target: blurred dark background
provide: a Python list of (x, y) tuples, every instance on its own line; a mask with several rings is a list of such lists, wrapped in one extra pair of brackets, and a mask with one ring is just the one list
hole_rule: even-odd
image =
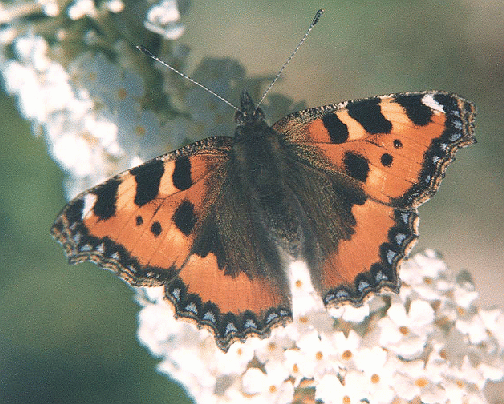
[[(435, 89), (455, 92), (476, 103), (478, 110), (476, 135), (479, 143), (458, 153), (457, 160), (450, 168), (437, 196), (420, 209), (420, 247), (438, 249), (452, 268), (470, 270), (476, 283), (482, 307), (504, 307), (504, 112), (504, 3), (497, 1), (456, 0), (447, 2), (419, 0), (401, 1), (273, 1), (257, 0), (253, 2), (238, 1), (194, 2), (182, 20), (187, 33), (179, 40), (192, 48), (190, 61), (193, 68), (204, 56), (237, 58), (251, 75), (275, 74), (304, 32), (317, 8), (326, 7), (325, 14), (274, 90), (313, 107), (345, 100), (397, 92)], [(62, 250), (50, 237), (49, 229), (55, 216), (65, 203), (62, 187), (63, 173), (48, 156), (44, 139), (31, 134), (30, 124), (20, 118), (13, 100), (1, 92), (0, 97), (0, 326), (0, 404), (60, 403), (64, 404), (129, 403), (190, 403), (181, 388), (155, 372), (156, 361), (137, 343), (135, 336), (137, 306), (132, 300), (133, 292), (119, 279), (91, 264), (68, 266)], [(504, 403), (498, 389), (488, 392), (491, 403)]]

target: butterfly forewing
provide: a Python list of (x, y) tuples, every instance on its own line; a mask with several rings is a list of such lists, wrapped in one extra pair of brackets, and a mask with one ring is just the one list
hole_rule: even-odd
[[(79, 195), (65, 207), (56, 220), (52, 230), (53, 235), (64, 245), (70, 260), (76, 262), (90, 259), (107, 265), (127, 280), (136, 284), (147, 284), (159, 279), (166, 279), (164, 271), (169, 268), (181, 266), (190, 251), (191, 230), (205, 214), (205, 208), (212, 192), (204, 188), (209, 176), (213, 177), (226, 162), (230, 138), (206, 140), (160, 157), (123, 173)], [(167, 243), (171, 248), (165, 249)]]
[(434, 193), (447, 165), (457, 149), (474, 142), (473, 131), (475, 109), (473, 105), (457, 96), (440, 92), (396, 94), (310, 109), (293, 114), (276, 123), (273, 127), (298, 144), (309, 144), (321, 155), (326, 157), (329, 166), (360, 181), (367, 194), (378, 201), (399, 207), (417, 206)]

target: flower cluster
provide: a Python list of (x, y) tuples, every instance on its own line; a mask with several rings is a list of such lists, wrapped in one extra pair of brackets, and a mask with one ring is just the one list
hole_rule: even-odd
[[(16, 96), (21, 114), (32, 122), (34, 132), (45, 135), (52, 156), (68, 175), (65, 188), (69, 198), (111, 176), (192, 141), (211, 136), (232, 136), (234, 130), (233, 109), (221, 101), (149, 59), (134, 47), (128, 39), (133, 37), (182, 71), (189, 53), (188, 48), (166, 40), (162, 48), (147, 34), (145, 28), (166, 39), (175, 40), (184, 32), (176, 0), (162, 0), (154, 5), (139, 1), (132, 11), (119, 0), (105, 1), (98, 6), (93, 1), (79, 0), (66, 2), (54, 2), (42, 1), (9, 6), (0, 5), (0, 20), (5, 23), (0, 29), (0, 69), (7, 91)], [(192, 75), (221, 96), (232, 101), (239, 100), (243, 88), (257, 96), (264, 81), (270, 81), (271, 77), (247, 78), (244, 69), (236, 60), (228, 59), (205, 58), (197, 67)], [(270, 108), (268, 112), (280, 116), (289, 110), (291, 99), (276, 95), (276, 112)], [(142, 14), (144, 18), (131, 25), (129, 34), (123, 33), (113, 16), (119, 12), (123, 21), (137, 20)], [(32, 21), (29, 17), (42, 12), (43, 17)]]
[[(157, 86), (159, 95), (154, 96), (145, 90), (145, 83), (153, 81), (152, 77), (159, 77), (153, 63), (131, 45), (114, 16), (119, 13), (125, 21), (139, 20), (131, 24), (131, 35), (141, 41), (148, 36), (144, 26), (167, 39), (177, 39), (183, 32), (176, 0), (166, 0), (153, 5), (141, 1), (134, 10), (130, 10), (119, 0), (96, 2), (88, 0), (70, 1), (37, 1), (0, 6), (0, 69), (7, 92), (16, 96), (21, 114), (33, 123), (33, 131), (46, 137), (51, 155), (68, 174), (66, 190), (69, 197), (119, 172), (181, 145), (185, 138), (187, 117), (174, 113), (169, 104), (161, 112), (148, 107), (151, 100), (165, 99), (161, 91), (162, 83), (160, 78), (153, 86)], [(159, 52), (170, 56), (173, 62), (183, 66), (187, 53), (174, 43)], [(177, 85), (188, 92), (187, 84)], [(182, 81), (174, 79), (171, 88)]]
[(163, 300), (163, 288), (142, 288), (138, 290), (139, 301), (143, 307), (139, 316), (139, 340), (157, 357), (162, 359), (158, 370), (181, 382), (197, 403), (290, 403), (294, 402), (347, 403), (390, 403), (394, 402), (451, 403), (485, 403), (483, 389), (487, 381), (496, 381), (504, 378), (504, 313), (498, 310), (485, 310), (477, 306), (477, 292), (466, 272), (454, 274), (434, 251), (428, 250), (412, 257), (401, 266), (403, 285), (398, 295), (385, 294), (373, 296), (361, 307), (347, 306), (326, 310), (311, 287), (306, 268), (302, 263), (295, 263), (291, 268), (294, 321), (286, 326), (273, 329), (270, 338), (250, 338), (243, 342), (235, 342), (225, 354), (217, 348), (208, 330), (198, 330), (194, 324), (175, 320), (171, 305)]

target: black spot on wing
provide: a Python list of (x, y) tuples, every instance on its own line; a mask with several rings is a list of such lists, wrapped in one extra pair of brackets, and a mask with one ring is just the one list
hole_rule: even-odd
[(390, 133), (392, 126), (391, 122), (386, 119), (381, 111), (380, 102), (380, 98), (371, 98), (367, 99), (348, 103), (347, 109), (350, 116), (361, 124), (364, 129), (369, 133)]
[(186, 236), (190, 235), (192, 231), (197, 220), (197, 217), (194, 211), (194, 206), (189, 200), (184, 200), (178, 207), (173, 215), (172, 219), (178, 229)]
[(341, 121), (335, 113), (330, 113), (322, 116), (322, 121), (329, 134), (330, 139), (332, 143), (336, 144), (340, 144), (345, 142), (348, 138), (349, 134), (347, 126)]
[(381, 157), (381, 161), (382, 165), (387, 167), (391, 167), (393, 160), (393, 156), (388, 153), (384, 153)]
[(121, 182), (119, 179), (113, 179), (108, 181), (102, 185), (96, 188), (93, 192), (96, 196), (96, 201), (93, 207), (93, 212), (99, 219), (104, 220), (108, 219), (115, 215), (116, 209), (116, 205), (117, 193), (119, 186)]
[(151, 233), (156, 237), (157, 237), (161, 234), (162, 230), (162, 227), (159, 221), (155, 221), (151, 226)]
[(396, 139), (393, 142), (394, 148), (399, 149), (403, 147), (403, 143), (400, 140)]
[(135, 219), (135, 223), (138, 227), (139, 226), (143, 224), (143, 220), (142, 216), (137, 216)]
[(362, 156), (358, 154), (350, 152), (347, 152), (344, 157), (343, 163), (344, 163), (347, 174), (352, 177), (360, 181), (365, 182), (368, 176), (369, 172), (369, 165), (367, 160)]
[(428, 124), (431, 120), (433, 112), (429, 107), (422, 102), (423, 94), (408, 95), (406, 94), (400, 94), (395, 96), (395, 102), (402, 106), (408, 117), (415, 125), (423, 126)]
[(130, 172), (135, 178), (137, 185), (135, 197), (135, 204), (140, 207), (150, 202), (155, 199), (159, 192), (159, 187), (161, 178), (164, 172), (164, 164), (162, 160), (158, 160), (156, 159), (134, 168)]
[(191, 176), (191, 164), (189, 158), (186, 156), (178, 158), (175, 162), (175, 167), (172, 176), (172, 181), (174, 186), (181, 191), (190, 188), (193, 184)]

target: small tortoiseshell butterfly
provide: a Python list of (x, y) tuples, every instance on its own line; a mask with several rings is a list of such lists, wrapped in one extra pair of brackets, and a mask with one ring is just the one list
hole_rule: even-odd
[(122, 173), (79, 195), (62, 210), (50, 231), (64, 247), (71, 264), (89, 260), (114, 272), (131, 285), (164, 286), (166, 299), (172, 303), (178, 317), (191, 319), (213, 331), (218, 346), (225, 352), (234, 340), (267, 335), (272, 327), (293, 319), (287, 267), (292, 259), (303, 259), (309, 267), (312, 283), (326, 306), (348, 301), (357, 305), (369, 294), (385, 288), (398, 292), (399, 286), (398, 267), (418, 236), (417, 207), (435, 194), (449, 164), (458, 149), (475, 142), (473, 135), (475, 108), (471, 103), (453, 94), (432, 91), (394, 94), (312, 108), (289, 115), (269, 127), (264, 115), (245, 91), (241, 98), (241, 109), (236, 114), (235, 137), (211, 137), (186, 146)]
[(195, 320), (198, 325), (212, 328), (220, 349), (227, 350), (232, 341), (251, 335), (265, 336), (274, 325), (291, 319), (291, 301), (286, 270), (291, 257), (307, 261), (313, 284), (326, 305), (342, 302), (361, 303), (364, 297), (385, 287), (394, 291), (399, 289), (398, 266), (417, 237), (417, 207), (433, 195), (457, 149), (475, 142), (473, 135), (475, 108), (471, 103), (453, 94), (429, 92), (395, 94), (309, 109), (288, 115), (270, 127), (247, 93), (242, 93), (241, 110), (236, 115), (237, 128), (233, 137), (211, 137), (186, 146), (118, 175), (78, 196), (63, 209), (52, 228), (52, 234), (65, 248), (71, 264), (89, 260), (112, 271), (132, 285), (164, 285), (166, 298), (174, 305), (177, 316)]

